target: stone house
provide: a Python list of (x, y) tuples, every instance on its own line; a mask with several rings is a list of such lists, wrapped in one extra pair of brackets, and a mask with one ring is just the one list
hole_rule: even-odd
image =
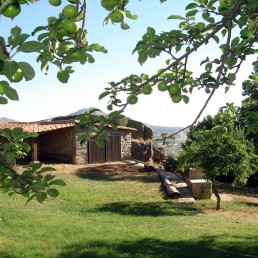
[(77, 140), (77, 135), (84, 132), (77, 126), (76, 120), (72, 119), (68, 120), (44, 121), (23, 123), (23, 122), (0, 123), (0, 130), (4, 128), (12, 129), (16, 127), (22, 128), (24, 132), (35, 132), (40, 135), (36, 138), (28, 139), (31, 146), (31, 152), (28, 158), (30, 161), (55, 162), (60, 162), (74, 164), (81, 164), (98, 163), (119, 161), (131, 158), (131, 133), (137, 130), (129, 127), (120, 126), (116, 129), (109, 128), (105, 129), (108, 132), (109, 138), (105, 143), (105, 149), (99, 149), (96, 145), (94, 141), (90, 141), (83, 145), (81, 145)]

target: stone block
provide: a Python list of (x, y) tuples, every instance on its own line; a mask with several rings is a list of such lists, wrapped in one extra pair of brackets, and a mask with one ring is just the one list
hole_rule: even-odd
[(197, 199), (211, 199), (212, 193), (212, 185), (211, 181), (210, 181), (203, 179), (192, 179), (190, 180), (192, 193), (194, 198)]

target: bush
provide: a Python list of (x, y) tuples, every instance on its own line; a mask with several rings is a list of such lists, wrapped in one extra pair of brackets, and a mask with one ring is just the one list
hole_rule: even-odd
[(177, 165), (178, 163), (176, 159), (172, 156), (168, 156), (168, 158), (167, 156), (163, 162), (163, 166), (165, 170), (170, 171), (175, 171), (177, 169)]

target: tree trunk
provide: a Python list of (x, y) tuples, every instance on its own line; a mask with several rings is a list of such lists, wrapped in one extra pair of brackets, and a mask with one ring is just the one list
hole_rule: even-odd
[(221, 206), (220, 203), (221, 205), (221, 199), (216, 185), (215, 180), (212, 180), (212, 189), (217, 199), (217, 201), (216, 210), (220, 210)]

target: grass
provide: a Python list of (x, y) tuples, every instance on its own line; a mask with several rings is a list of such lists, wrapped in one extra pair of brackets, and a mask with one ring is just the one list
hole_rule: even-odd
[(67, 181), (67, 186), (60, 189), (60, 197), (56, 199), (50, 199), (42, 205), (32, 202), (25, 207), (25, 199), (19, 196), (10, 198), (6, 195), (0, 195), (0, 258), (41, 257), (79, 258), (84, 257), (98, 258), (109, 257), (113, 258), (124, 257), (235, 257), (258, 257), (258, 213), (256, 203), (258, 195), (257, 189), (253, 191), (249, 190), (247, 195), (243, 195), (238, 188), (236, 192), (237, 197), (234, 202), (222, 202), (223, 209), (218, 212), (214, 210), (215, 202), (210, 200), (199, 201), (193, 205), (178, 204), (173, 200), (166, 198), (160, 186), (160, 181), (155, 173), (139, 172), (139, 168), (131, 165), (112, 165), (91, 167), (58, 165), (57, 177)]

